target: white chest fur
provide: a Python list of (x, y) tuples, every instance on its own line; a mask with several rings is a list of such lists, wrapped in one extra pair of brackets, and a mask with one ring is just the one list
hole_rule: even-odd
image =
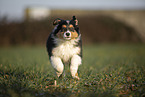
[(76, 55), (80, 53), (80, 48), (75, 46), (73, 46), (77, 43), (75, 41), (77, 40), (64, 41), (66, 40), (56, 39), (55, 42), (57, 43), (57, 47), (56, 47), (52, 50), (53, 56), (59, 57), (65, 62), (69, 61), (70, 57), (71, 59), (73, 55)]

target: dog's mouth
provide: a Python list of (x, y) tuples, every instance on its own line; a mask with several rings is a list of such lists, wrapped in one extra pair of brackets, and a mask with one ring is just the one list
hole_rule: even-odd
[(66, 40), (70, 40), (72, 38), (70, 37), (65, 37)]

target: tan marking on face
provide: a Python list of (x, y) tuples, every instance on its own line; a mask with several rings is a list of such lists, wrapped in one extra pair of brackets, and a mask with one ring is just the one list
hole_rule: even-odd
[(62, 25), (62, 27), (66, 28), (67, 26), (66, 25)]
[(73, 32), (71, 32), (71, 39), (76, 39), (78, 37), (78, 33), (75, 31)]
[(74, 26), (72, 25), (71, 23), (69, 26), (70, 28)]

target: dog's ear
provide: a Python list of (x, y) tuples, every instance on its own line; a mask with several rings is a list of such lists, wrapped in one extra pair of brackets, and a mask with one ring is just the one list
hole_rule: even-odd
[(58, 18), (54, 20), (53, 25), (55, 25), (59, 24), (62, 20)]
[(78, 26), (78, 21), (74, 15), (72, 18), (72, 19), (75, 23), (76, 26)]

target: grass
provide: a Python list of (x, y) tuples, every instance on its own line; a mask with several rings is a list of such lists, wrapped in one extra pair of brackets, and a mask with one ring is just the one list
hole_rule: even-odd
[(48, 60), (47, 53), (45, 47), (20, 47), (0, 48), (0, 96), (10, 97), (49, 97), (53, 96), (53, 97), (57, 96), (62, 97), (66, 96), (67, 97), (73, 97), (80, 96), (84, 97), (103, 96), (131, 96), (129, 97), (136, 96), (145, 96), (145, 46), (141, 44), (133, 45), (116, 45), (110, 44), (112, 45), (96, 45), (84, 46), (83, 53), (83, 64), (79, 68), (79, 75), (81, 79), (79, 81), (72, 79), (69, 72), (69, 68), (66, 64), (66, 77), (57, 80), (57, 85), (55, 88), (54, 83), (55, 73)]

